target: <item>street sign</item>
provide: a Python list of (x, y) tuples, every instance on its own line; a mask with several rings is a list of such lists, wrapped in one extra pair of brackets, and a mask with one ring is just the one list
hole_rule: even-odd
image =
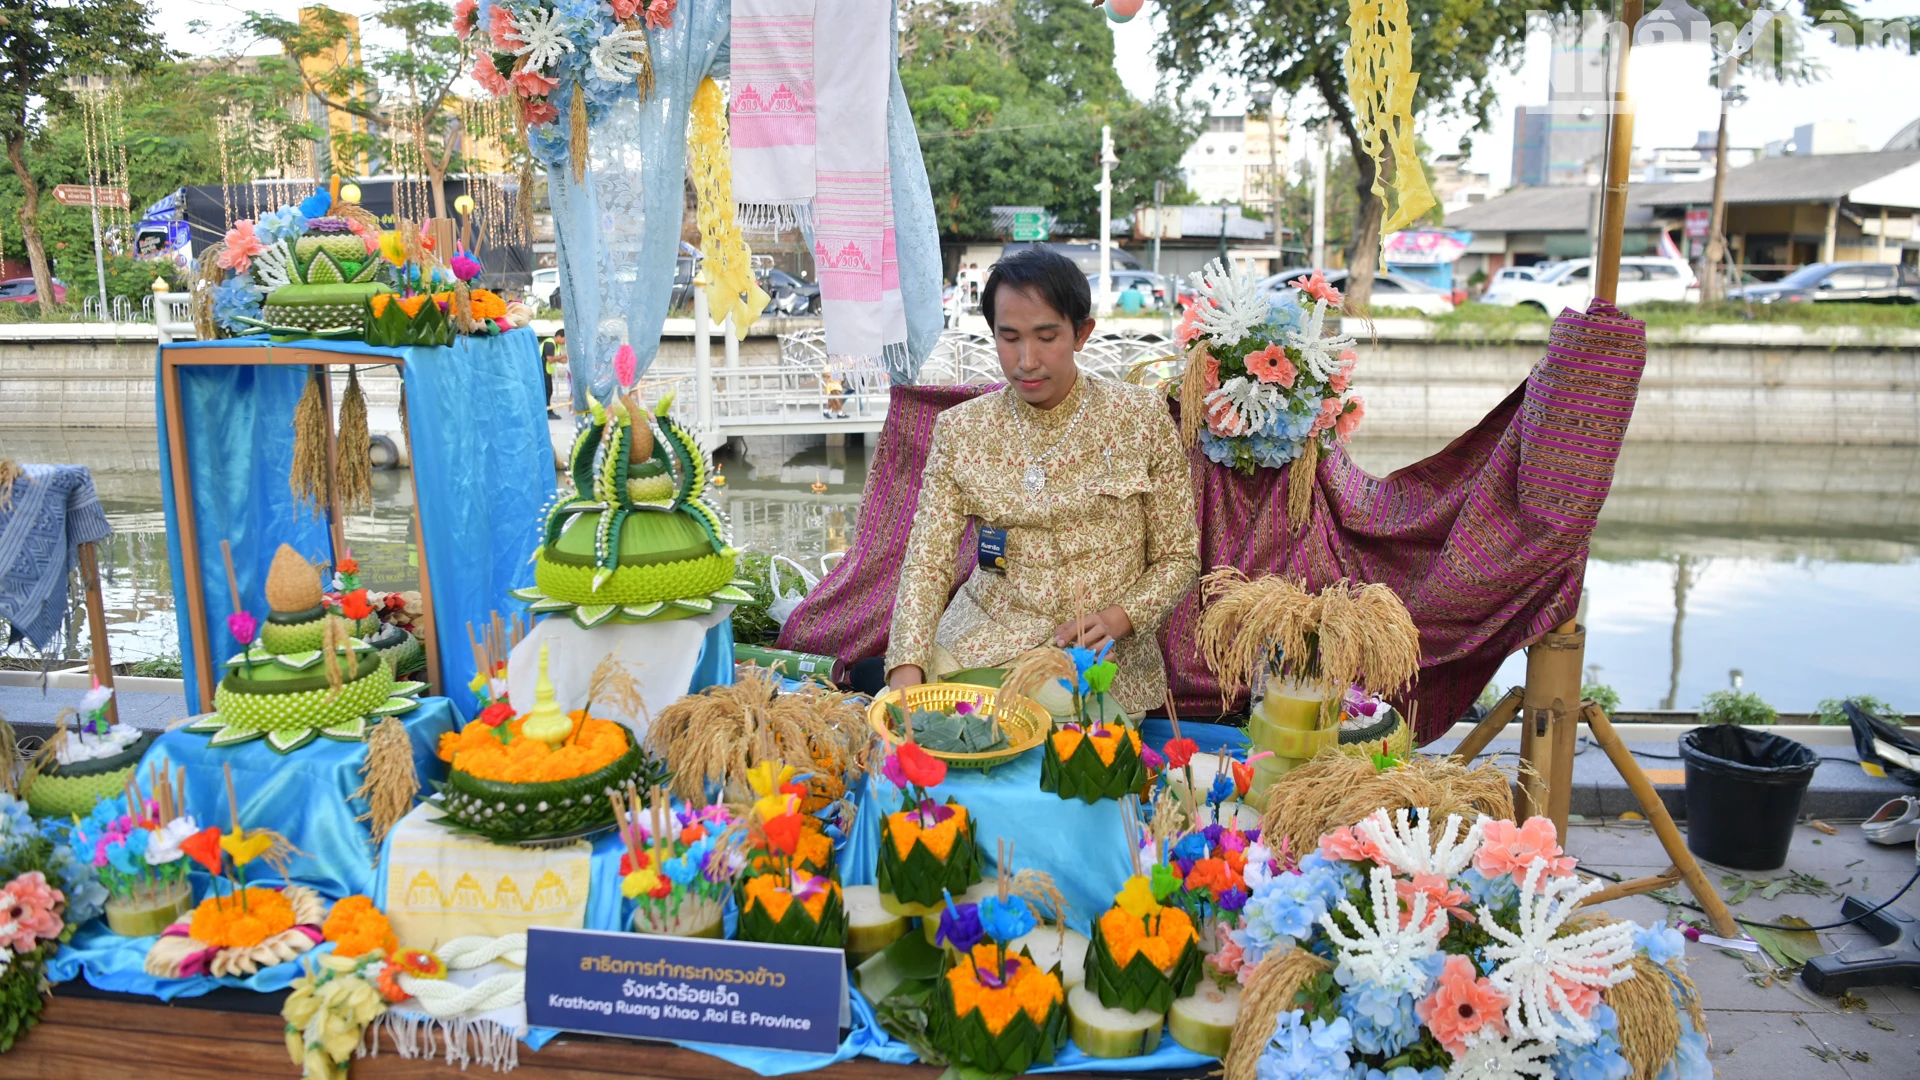
[(1012, 238), (1016, 241), (1046, 241), (1050, 233), (1051, 215), (1043, 211), (1020, 211), (1014, 213), (1012, 219)]
[(1708, 234), (1710, 215), (1709, 209), (1687, 209), (1685, 216), (1685, 235), (1691, 239), (1704, 239)]
[(70, 185), (55, 186), (52, 192), (53, 198), (62, 205), (78, 207), (104, 207), (120, 209), (129, 209), (130, 202), (127, 190), (123, 188), (104, 186)]
[(1049, 237), (1049, 230), (1045, 227), (1024, 227), (1016, 226), (1012, 231), (1012, 239), (1016, 241), (1046, 241)]

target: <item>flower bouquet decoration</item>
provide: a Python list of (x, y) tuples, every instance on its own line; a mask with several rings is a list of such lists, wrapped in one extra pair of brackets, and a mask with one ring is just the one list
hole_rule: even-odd
[(1354, 338), (1327, 327), (1330, 306), (1336, 328), (1342, 296), (1317, 272), (1293, 295), (1271, 299), (1251, 276), (1230, 271), (1218, 259), (1190, 277), (1197, 294), (1176, 330), (1176, 339), (1189, 351), (1179, 391), (1182, 433), (1190, 446), (1196, 438), (1209, 460), (1251, 474), (1255, 468), (1288, 468), (1289, 518), (1296, 526), (1304, 524), (1315, 468), (1322, 453), (1350, 436), (1364, 417), (1364, 402), (1350, 385), (1357, 359)]
[(1002, 1078), (1023, 1073), (1035, 1065), (1051, 1064), (1065, 1040), (1068, 1017), (1059, 965), (1044, 968), (1015, 943), (1034, 931), (1039, 922), (1030, 902), (1012, 891), (1012, 880), (1003, 861), (994, 893), (974, 903), (955, 903), (950, 896), (944, 898), (938, 934), (939, 943), (958, 951), (947, 954), (947, 967), (935, 987), (929, 1032), (932, 1043), (950, 1063), (971, 1074)]
[(86, 818), (75, 821), (74, 841), (92, 853), (92, 861), (109, 893), (104, 909), (111, 931), (126, 938), (157, 935), (181, 918), (193, 904), (189, 875), (191, 863), (181, 845), (201, 831), (192, 817), (185, 813), (173, 777), (149, 776), (153, 798), (142, 798), (129, 778), (125, 796), (101, 800)]
[(912, 742), (902, 742), (883, 762), (883, 776), (903, 793), (902, 808), (882, 818), (876, 876), (883, 907), (898, 916), (926, 916), (942, 909), (946, 895), (963, 892), (982, 878), (982, 863), (969, 810), (950, 798), (943, 804), (935, 803), (927, 790), (944, 782), (948, 766)]
[[(794, 790), (776, 790), (755, 800), (748, 818), (748, 845), (772, 856), (764, 871), (748, 875), (740, 889), (737, 937), (743, 940), (844, 949), (848, 936), (848, 918), (840, 883), (829, 875), (801, 869), (795, 860), (806, 827), (803, 821), (802, 796)], [(782, 786), (800, 787), (788, 780)]]
[[(369, 590), (361, 583), (359, 562), (350, 553), (339, 560), (323, 602), (331, 612), (348, 621), (353, 635), (375, 649), (397, 677), (422, 670), (425, 663), (424, 641), (408, 628), (413, 621), (405, 614), (406, 596), (399, 593), (381, 593)], [(415, 611), (420, 611), (417, 591), (413, 595)]]
[(1063, 724), (1056, 724), (1043, 748), (1040, 788), (1066, 799), (1079, 799), (1088, 804), (1138, 793), (1149, 780), (1139, 733), (1109, 693), (1119, 667), (1107, 657), (1112, 645), (1110, 641), (1097, 651), (1075, 646), (1064, 650), (1073, 667), (1073, 677), (1058, 680), (1072, 694), (1073, 718)]
[(673, 807), (663, 787), (653, 787), (650, 802), (643, 806), (636, 789), (630, 785), (624, 793), (616, 791), (609, 796), (615, 813), (616, 828), (626, 849), (620, 863), (622, 895), (635, 904), (632, 922), (635, 932), (680, 937), (723, 938), (724, 907), (740, 862), (737, 852), (722, 840), (734, 823), (730, 811), (723, 805)]
[(10, 1049), (15, 1039), (36, 1023), (45, 1002), (45, 964), (64, 941), (70, 939), (79, 926), (97, 916), (105, 894), (85, 856), (76, 853), (65, 825), (52, 821), (36, 822), (23, 801), (0, 789), (0, 1054)]
[(1602, 883), (1578, 879), (1546, 818), (1518, 824), (1483, 817), (1469, 827), (1455, 814), (1438, 823), (1423, 810), (1382, 811), (1322, 836), (1318, 849), (1279, 873), (1250, 869), (1251, 896), (1224, 950), (1240, 950), (1230, 966), (1263, 1008), (1243, 1010), (1225, 1060), (1227, 1077), (1302, 1078), (1405, 1070), (1414, 1077), (1553, 1077), (1706, 1076), (1703, 1035), (1678, 960), (1677, 933), (1577, 913)]

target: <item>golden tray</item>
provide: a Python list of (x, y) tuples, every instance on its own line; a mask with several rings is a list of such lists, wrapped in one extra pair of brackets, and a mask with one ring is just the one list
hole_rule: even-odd
[(1026, 697), (1004, 694), (994, 687), (961, 683), (927, 683), (900, 689), (889, 689), (877, 696), (867, 710), (870, 727), (883, 738), (889, 751), (903, 741), (903, 734), (892, 731), (888, 705), (898, 705), (910, 715), (917, 710), (947, 711), (960, 701), (974, 701), (982, 718), (997, 718), (1011, 745), (1004, 749), (982, 752), (948, 752), (928, 750), (929, 755), (955, 768), (988, 769), (1011, 760), (1040, 745), (1050, 732), (1053, 717), (1042, 707)]

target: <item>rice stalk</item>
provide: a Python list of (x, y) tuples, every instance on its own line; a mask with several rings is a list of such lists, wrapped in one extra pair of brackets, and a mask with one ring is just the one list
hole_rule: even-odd
[(1288, 466), (1287, 497), (1287, 523), (1290, 530), (1296, 533), (1304, 529), (1309, 522), (1312, 504), (1312, 496), (1317, 480), (1317, 465), (1321, 454), (1318, 438), (1308, 438), (1302, 451)]
[(1261, 828), (1271, 844), (1284, 841), (1295, 854), (1314, 850), (1322, 836), (1336, 828), (1354, 825), (1377, 809), (1424, 808), (1437, 821), (1455, 813), (1468, 822), (1483, 814), (1496, 819), (1512, 819), (1511, 773), (1489, 760), (1469, 768), (1442, 756), (1415, 755), (1400, 765), (1382, 772), (1370, 761), (1330, 748), (1289, 772), (1283, 781), (1270, 788)]
[(1224, 1080), (1254, 1080), (1257, 1065), (1275, 1031), (1279, 1014), (1294, 1009), (1296, 995), (1316, 977), (1333, 969), (1333, 964), (1303, 949), (1290, 947), (1269, 953), (1254, 970), (1246, 984), (1228, 1051), (1222, 1061)]
[(1372, 694), (1391, 694), (1407, 686), (1417, 672), (1420, 658), (1418, 631), (1405, 607), (1391, 588), (1380, 584), (1355, 585), (1344, 578), (1313, 594), (1303, 584), (1275, 574), (1250, 580), (1236, 568), (1220, 566), (1202, 579), (1203, 612), (1198, 637), (1203, 659), (1220, 680), (1224, 699), (1250, 688), (1263, 670), (1319, 690), (1323, 699), (1338, 701), (1350, 686), (1360, 686)]
[(1681, 1035), (1681, 1030), (1674, 992), (1667, 970), (1644, 955), (1635, 955), (1630, 962), (1634, 976), (1607, 989), (1602, 994), (1618, 1016), (1618, 1035), (1622, 1056), (1633, 1066), (1633, 1080), (1654, 1080), (1672, 1057)]
[(357, 377), (357, 368), (350, 365), (348, 369), (348, 385), (342, 397), (336, 443), (336, 473), (337, 491), (342, 512), (371, 511), (373, 503), (371, 484), (370, 438), (366, 399)]
[(289, 486), (297, 502), (306, 504), (317, 517), (324, 512), (329, 481), (326, 448), (328, 419), (322, 398), (319, 380), (324, 377), (324, 369), (316, 365), (310, 371), (309, 381), (295, 408), (293, 419), (294, 436), (292, 462), (289, 475)]
[(369, 805), (369, 812), (357, 816), (355, 820), (369, 822), (375, 862), (379, 848), (387, 834), (412, 808), (420, 787), (414, 763), (411, 740), (404, 723), (397, 717), (390, 716), (379, 723), (368, 738), (368, 754), (360, 770), (363, 780), (351, 798), (356, 800), (365, 799)]

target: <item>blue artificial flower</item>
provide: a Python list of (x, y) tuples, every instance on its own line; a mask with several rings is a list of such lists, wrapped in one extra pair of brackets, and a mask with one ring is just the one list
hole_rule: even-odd
[(1490, 880), (1474, 868), (1468, 868), (1458, 875), (1456, 881), (1467, 890), (1474, 907), (1485, 906), (1497, 912), (1511, 911), (1518, 903), (1518, 888), (1511, 875), (1502, 874)]
[(332, 202), (332, 197), (329, 191), (322, 189), (316, 191), (300, 203), (297, 209), (299, 214), (308, 219), (318, 218), (326, 215), (331, 208)]
[(1202, 430), (1200, 437), (1201, 448), (1209, 460), (1216, 464), (1231, 467), (1237, 464), (1238, 451), (1236, 442), (1216, 435), (1210, 431)]
[(693, 880), (700, 868), (700, 863), (689, 853), (683, 856), (664, 860), (662, 864), (663, 873), (677, 886), (685, 887)]
[(1414, 1009), (1416, 993), (1398, 992), (1380, 984), (1354, 980), (1343, 966), (1339, 971), (1348, 975), (1344, 980), (1335, 975), (1345, 988), (1338, 1001), (1339, 1014), (1350, 1022), (1354, 1047), (1362, 1053), (1395, 1056), (1419, 1041), (1421, 1025)]
[(1352, 1080), (1445, 1080), (1445, 1070), (1437, 1066), (1420, 1071), (1409, 1065), (1402, 1065), (1386, 1071), (1368, 1065), (1364, 1062), (1356, 1062), (1353, 1067)]
[(1235, 784), (1230, 774), (1226, 772), (1216, 774), (1205, 800), (1210, 804), (1219, 805), (1233, 796), (1235, 792)]
[(60, 833), (58, 823), (49, 822), (47, 834), (55, 843), (48, 865), (47, 875), (66, 896), (67, 906), (64, 917), (68, 924), (78, 927), (102, 915), (109, 895), (107, 888), (99, 879), (98, 871), (86, 859), (82, 859)]
[(1088, 671), (1105, 660), (1113, 644), (1110, 639), (1097, 650), (1088, 649), (1078, 646), (1071, 646), (1064, 650), (1075, 666), (1076, 673), (1074, 682), (1070, 683), (1064, 679), (1057, 680), (1066, 688), (1078, 694), (1085, 695), (1091, 693), (1091, 687), (1087, 680)]
[(1562, 1038), (1552, 1062), (1552, 1075), (1559, 1080), (1625, 1080), (1632, 1075), (1633, 1067), (1624, 1057), (1617, 1037), (1618, 1017), (1609, 1006), (1600, 1003), (1589, 1018), (1600, 1032), (1596, 1040), (1579, 1046)]
[(990, 896), (981, 900), (977, 906), (980, 923), (986, 935), (1004, 946), (1032, 931), (1037, 924), (1034, 914), (1026, 902), (1017, 898), (1012, 898), (1003, 901), (996, 896)]
[(1327, 859), (1316, 850), (1308, 853), (1299, 860), (1298, 867), (1301, 873), (1308, 874), (1324, 872), (1332, 874), (1335, 879), (1329, 903), (1333, 903), (1346, 894), (1365, 887), (1367, 880), (1357, 864)]
[(108, 860), (115, 870), (130, 877), (144, 874), (147, 868), (144, 858), (150, 833), (143, 829), (135, 829), (119, 843), (108, 845)]
[(1349, 1052), (1353, 1049), (1351, 1024), (1343, 1017), (1337, 1017), (1330, 1023), (1317, 1017), (1309, 1024), (1303, 1024), (1304, 1011), (1297, 1009), (1281, 1014), (1273, 1037), (1258, 1062), (1256, 1070), (1257, 1080), (1344, 1080), (1350, 1066)]
[(263, 291), (248, 275), (236, 275), (216, 286), (211, 293), (214, 319), (221, 326), (230, 331), (243, 333), (255, 329), (237, 320), (244, 318), (258, 320), (262, 312)]
[(261, 214), (255, 224), (255, 233), (268, 245), (282, 240), (291, 241), (301, 236), (307, 228), (307, 218), (298, 207), (284, 206), (276, 210)]
[(1681, 932), (1664, 921), (1647, 928), (1637, 928), (1634, 934), (1635, 945), (1657, 964), (1666, 964), (1674, 960), (1684, 960), (1686, 940)]
[(0, 792), (0, 858), (4, 858), (10, 852), (38, 835), (39, 831), (24, 802), (5, 792)]
[(1256, 964), (1270, 951), (1290, 946), (1310, 937), (1319, 921), (1344, 893), (1339, 875), (1323, 866), (1310, 872), (1306, 870), (1277, 874), (1255, 886), (1242, 911), (1243, 925), (1231, 932), (1232, 939), (1242, 946), (1248, 966)]
[(1178, 840), (1172, 847), (1170, 853), (1174, 858), (1188, 860), (1197, 860), (1207, 857), (1209, 850), (1207, 838), (1201, 833), (1189, 833)]
[(1268, 326), (1272, 328), (1272, 339), (1277, 342), (1283, 342), (1288, 331), (1304, 331), (1306, 324), (1307, 314), (1295, 299), (1272, 301), (1269, 308)]

